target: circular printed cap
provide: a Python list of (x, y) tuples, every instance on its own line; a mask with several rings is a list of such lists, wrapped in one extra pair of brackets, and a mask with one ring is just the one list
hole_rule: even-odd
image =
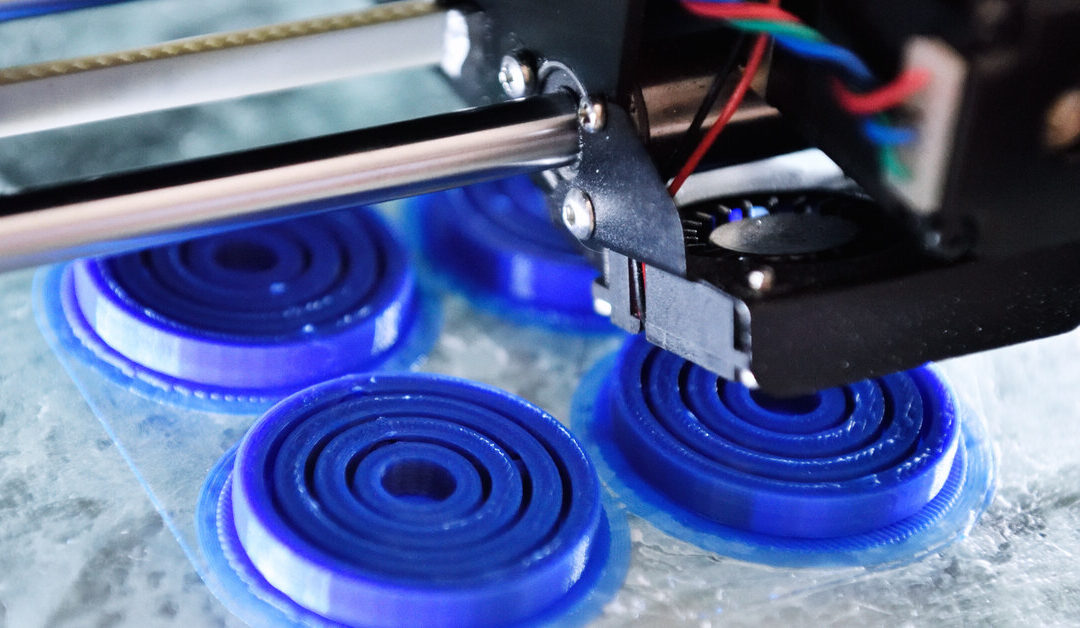
[(960, 439), (959, 423), (948, 387), (929, 369), (917, 369), (793, 399), (774, 399), (725, 380), (679, 357), (652, 346), (639, 337), (627, 342), (609, 384), (611, 433), (616, 446), (643, 479), (675, 503), (710, 520), (747, 531), (781, 537), (828, 538), (856, 535), (879, 529), (914, 515), (934, 499), (948, 480)]
[(607, 320), (595, 313), (591, 287), (598, 273), (567, 234), (552, 224), (546, 199), (528, 177), (516, 177), (447, 191), (421, 197), (415, 201), (418, 211), (417, 223), (429, 263), (480, 299), (505, 304), (532, 314), (535, 319), (548, 320), (560, 327), (603, 329), (609, 326)]
[(230, 232), (130, 254), (74, 262), (64, 279), (61, 299), (68, 322), (81, 341), (103, 359), (160, 386), (220, 394), (281, 396), (336, 375), (373, 369), (387, 363), (417, 324), (418, 299), (413, 272), (403, 249), (372, 210), (356, 209), (317, 215)]
[(504, 392), (459, 380), (429, 374), (347, 376), (304, 390), (278, 404), (251, 428), (238, 449), (229, 487), (222, 491), (218, 520), (232, 522), (238, 542), (237, 553), (273, 588), (306, 610), (338, 622), (363, 625), (507, 625), (531, 618), (560, 601), (607, 552), (607, 529), (595, 471), (580, 446), (560, 424), (538, 408)]

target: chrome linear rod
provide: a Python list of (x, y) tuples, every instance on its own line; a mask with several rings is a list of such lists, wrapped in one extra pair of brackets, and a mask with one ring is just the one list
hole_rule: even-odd
[(0, 138), (9, 136), (143, 113), (242, 97), (381, 72), (440, 64), (447, 25), (447, 12), (428, 0), (407, 0), (345, 14), (179, 40), (135, 50), (0, 69)]
[(494, 178), (564, 166), (577, 160), (579, 144), (576, 104), (569, 96), (553, 95), (524, 100), (186, 162), (0, 197), (0, 271), (81, 256), (113, 253), (174, 241), (226, 225), (387, 200)]

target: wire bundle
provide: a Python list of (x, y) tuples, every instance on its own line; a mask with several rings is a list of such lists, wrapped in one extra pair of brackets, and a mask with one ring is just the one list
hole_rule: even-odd
[[(859, 57), (850, 50), (828, 41), (820, 32), (805, 24), (796, 16), (778, 6), (779, 0), (770, 0), (765, 4), (745, 2), (741, 0), (683, 0), (682, 5), (697, 16), (726, 20), (731, 27), (747, 32), (759, 34), (758, 42), (751, 54), (743, 77), (718, 121), (702, 141), (697, 150), (673, 181), (670, 191), (674, 194), (697, 165), (736, 110), (761, 62), (768, 37), (772, 37), (777, 45), (802, 58), (834, 65), (858, 85), (876, 83), (873, 73)], [(838, 105), (846, 111), (861, 118), (862, 131), (868, 140), (879, 147), (882, 165), (890, 174), (903, 178), (907, 174), (895, 154), (895, 147), (914, 141), (917, 137), (913, 129), (891, 125), (884, 113), (902, 104), (911, 96), (926, 86), (931, 76), (925, 70), (913, 69), (901, 73), (893, 82), (866, 92), (852, 92), (840, 78), (834, 79), (832, 86)]]

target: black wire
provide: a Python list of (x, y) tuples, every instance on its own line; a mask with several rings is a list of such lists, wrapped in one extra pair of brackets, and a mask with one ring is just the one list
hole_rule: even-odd
[(668, 161), (666, 172), (673, 173), (683, 165), (702, 138), (704, 123), (717, 103), (729, 76), (733, 71), (748, 38), (746, 33), (740, 33), (721, 69), (714, 78), (690, 126), (673, 152)]

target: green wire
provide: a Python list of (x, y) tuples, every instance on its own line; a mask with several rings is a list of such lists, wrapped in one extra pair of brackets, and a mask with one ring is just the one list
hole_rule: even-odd
[[(882, 169), (886, 172), (888, 176), (900, 181), (910, 181), (913, 175), (900, 158), (895, 146), (884, 145), (879, 148), (879, 159)], [(892, 123), (888, 116), (884, 113), (880, 113), (875, 116), (876, 121), (882, 124), (891, 125)]]
[[(764, 20), (730, 20), (729, 24), (741, 30), (750, 32), (792, 37), (813, 42), (827, 42), (826, 38), (819, 32), (805, 24)], [(912, 180), (912, 174), (900, 158), (895, 146), (884, 145), (879, 148), (879, 160), (882, 168), (889, 177), (901, 181), (908, 181)], [(890, 121), (886, 115), (878, 115), (878, 121), (888, 125)]]
[(907, 182), (912, 179), (912, 174), (900, 158), (894, 146), (884, 145), (880, 147), (879, 156), (882, 168), (889, 176), (899, 181)]
[(767, 20), (731, 20), (730, 24), (742, 30), (760, 33), (767, 33), (773, 35), (789, 36), (805, 40), (820, 42), (826, 41), (825, 37), (814, 29), (804, 24), (785, 22), (778, 22)]

